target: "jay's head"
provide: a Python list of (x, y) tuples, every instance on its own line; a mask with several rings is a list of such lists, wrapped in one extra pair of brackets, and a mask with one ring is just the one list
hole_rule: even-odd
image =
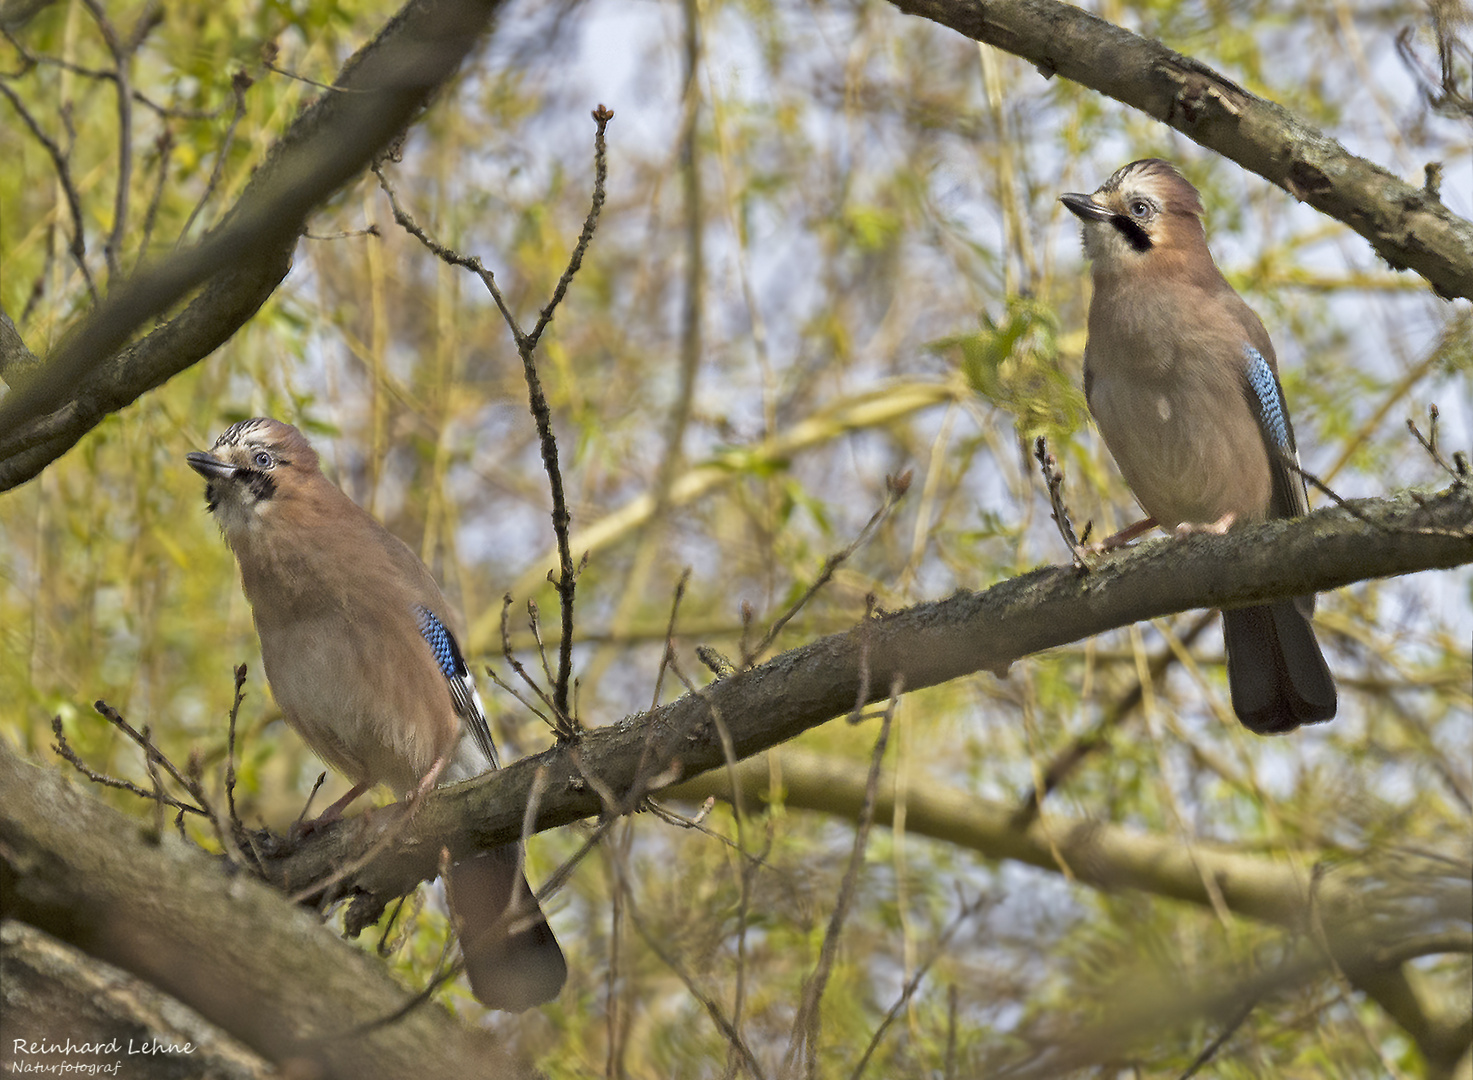
[(1072, 193), (1062, 195), (1059, 200), (1081, 220), (1085, 254), (1094, 261), (1096, 274), (1142, 269), (1163, 262), (1166, 252), (1206, 254), (1205, 239), (1201, 218), (1203, 207), (1197, 191), (1170, 163), (1154, 158), (1135, 161), (1120, 168), (1091, 195)]
[(209, 508), (229, 538), (264, 522), (283, 499), (319, 474), (318, 455), (297, 428), (273, 419), (259, 417), (234, 424), (220, 435), (209, 452), (192, 452), (187, 455), (188, 464), (207, 480), (206, 499)]

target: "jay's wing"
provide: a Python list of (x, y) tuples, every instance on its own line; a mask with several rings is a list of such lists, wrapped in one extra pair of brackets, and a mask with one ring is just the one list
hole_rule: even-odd
[(447, 681), (456, 713), (471, 731), (477, 743), (489, 760), (493, 768), (499, 768), (499, 761), (489, 730), (488, 722), (472, 676), (469, 671), (453, 634), (434, 612), (422, 605), (416, 605), (415, 612), (420, 632), (432, 650), (436, 662)]
[(1296, 471), (1299, 461), (1294, 435), (1281, 385), (1270, 362), (1254, 346), (1243, 344), (1245, 395), (1258, 423), (1268, 450), (1273, 480), (1273, 494), (1270, 517), (1301, 517), (1308, 512), (1307, 491), (1303, 477)]

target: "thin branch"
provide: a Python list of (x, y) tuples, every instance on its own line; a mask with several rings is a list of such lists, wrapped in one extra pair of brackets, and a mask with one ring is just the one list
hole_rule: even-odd
[(1099, 92), (1175, 128), (1193, 141), (1234, 161), (1359, 233), (1395, 269), (1414, 269), (1444, 298), (1473, 298), (1473, 225), (1425, 190), (1407, 183), (1385, 168), (1350, 153), (1340, 143), (1279, 104), (1250, 93), (1204, 63), (1059, 0), (1015, 0), (1001, 7), (968, 0), (891, 0), (898, 10), (942, 24), (969, 38), (994, 45), (1033, 64), (1045, 79), (1058, 75)]
[(1408, 417), (1407, 424), (1408, 429), (1436, 464), (1450, 476), (1455, 484), (1463, 485), (1468, 483), (1470, 478), (1468, 460), (1465, 454), (1455, 453), (1451, 465), (1444, 457), (1440, 451), (1437, 440), (1437, 426), (1439, 418), (1439, 411), (1436, 405), (1429, 405), (1429, 434), (1424, 437), (1414, 421)]
[(94, 709), (111, 723), (122, 731), (144, 751), (146, 758), (157, 760), (175, 781), (197, 798), (201, 797), (187, 776), (165, 755), (152, 744), (147, 727), (141, 732), (134, 729), (119, 712), (102, 700), (94, 702)]
[[(345, 63), (337, 83), (364, 92), (324, 95), (304, 108), (268, 152), (221, 223), (192, 247), (161, 259), (109, 289), (108, 295), (61, 339), (36, 377), (0, 401), (0, 491), (32, 479), (105, 417), (209, 354), (250, 318), (284, 278), (306, 218), (418, 118), (439, 88), (456, 72), (502, 6), (502, 0), (406, 0), (400, 12)], [(182, 309), (137, 341), (129, 342), (138, 329), (194, 295)]]
[[(509, 593), (504, 596), (501, 620), (501, 634), (503, 657), (525, 684), (534, 693), (551, 714), (556, 715), (556, 709), (552, 701), (515, 657), (512, 647), (509, 625), (509, 614), (513, 600), (513, 596)], [(509, 684), (505, 682), (488, 666), (487, 670), (497, 685), (509, 691), (526, 707), (552, 728), (557, 729), (556, 721), (528, 701)]]
[(662, 693), (665, 673), (674, 659), (674, 632), (681, 602), (684, 597), (691, 573), (691, 567), (685, 567), (675, 587), (665, 633), (665, 646), (657, 673), (650, 709), (658, 707)]
[[(807, 1076), (816, 1077), (820, 1019), (819, 1005), (831, 974), (841, 932), (854, 899), (869, 835), (873, 824), (881, 767), (895, 708), (904, 686), (904, 677), (897, 674), (891, 682), (889, 702), (874, 747), (864, 799), (848, 865), (832, 911), (815, 970), (805, 984), (802, 1000), (795, 1016), (785, 1057), (785, 1072), (796, 1066), (799, 1052), (803, 1052)], [(870, 662), (870, 617), (868, 611), (859, 631), (859, 685), (851, 718), (856, 720), (869, 700)]]
[(290, 80), (300, 82), (318, 89), (332, 93), (352, 92), (345, 88), (322, 82), (278, 66), (275, 62), (280, 50), (275, 39), (267, 42), (261, 47), (261, 61), (265, 68)]
[(912, 473), (907, 471), (896, 477), (886, 476), (886, 499), (851, 542), (842, 550), (827, 557), (818, 575), (803, 594), (775, 621), (764, 636), (750, 652), (743, 649), (743, 667), (749, 668), (770, 646), (781, 631), (831, 579), (835, 571), (867, 541), (881, 522), (886, 519), (909, 489)]
[(245, 94), (254, 81), (251, 75), (242, 68), (232, 76), (231, 85), (234, 102), (234, 110), (219, 148), (209, 177), (204, 190), (189, 214), (176, 240), (176, 248), (184, 244), (195, 221), (213, 196), (222, 177), (236, 131), (247, 110)]
[(1206, 1045), (1178, 1080), (1191, 1080), (1216, 1054), (1239, 1029), (1251, 1014), (1259, 1002), (1259, 997), (1255, 995), (1245, 995), (1237, 1011), (1225, 1021), (1220, 1032)]
[(551, 414), (535, 363), (535, 348), (580, 266), (595, 231), (605, 198), (607, 171), (605, 130), (614, 113), (601, 105), (592, 114), (596, 124), (595, 147), (595, 175), (592, 204), (567, 265), (531, 333), (524, 333), (504, 300), (492, 272), (477, 257), (465, 255), (434, 240), (403, 208), (379, 161), (372, 168), (389, 200), (395, 221), (445, 263), (474, 272), (491, 295), (513, 335), (521, 359), (529, 396), (529, 406), (537, 428), (544, 469), (548, 475), (552, 504), (552, 518), (559, 558), (557, 574), (552, 579), (559, 597), (561, 620), (558, 667), (551, 698), (555, 728), (560, 740), (575, 738), (579, 727), (569, 703), (574, 632), (574, 602), (577, 576), (569, 541), (570, 514), (567, 508)]
[(752, 1051), (715, 999), (701, 990), (692, 976), (665, 945), (669, 936), (651, 931), (635, 901), (626, 876), (615, 861), (619, 886), (631, 921), (647, 946), (667, 968), (679, 978), (686, 990), (705, 1010), (727, 1043), (738, 1053), (749, 1072), (759, 1080), (763, 1080), (765, 1074)]
[(134, 273), (141, 266), (150, 246), (168, 175), (168, 169), (174, 146), (172, 131), (166, 127), (156, 139), (155, 144), (157, 155), (157, 174), (143, 224), (142, 237), (138, 247), (133, 267)]
[[(1107, 746), (1115, 729), (1138, 709), (1144, 700), (1145, 682), (1138, 680), (1127, 692), (1103, 710), (1098, 721), (1088, 730), (1076, 736), (1064, 750), (1060, 751), (1042, 771), (1041, 786), (1027, 792), (1013, 816), (1013, 824), (1021, 830), (1038, 818), (1042, 800), (1059, 788), (1087, 757)], [(1198, 616), (1179, 639), (1183, 648), (1191, 645), (1217, 618), (1216, 610), (1210, 610)], [(1175, 661), (1177, 652), (1168, 646), (1159, 652), (1150, 660), (1148, 671), (1151, 681), (1158, 681)]]
[(64, 153), (58, 143), (46, 134), (18, 96), (5, 82), (0, 81), (0, 95), (7, 99), (30, 131), (51, 157), (56, 174), (64, 192), (73, 224), (73, 231), (68, 249), (80, 271), (94, 305), (99, 301), (99, 295), (85, 256), (85, 238), (80, 198), (71, 175), (68, 154)]
[(234, 668), (234, 694), (228, 721), (227, 764), (225, 786), (229, 816), (233, 827), (239, 828), (240, 824), (234, 796), (236, 780), (236, 736), (239, 710), (244, 698), (244, 688), (248, 667), (243, 663)]
[[(100, 785), (126, 791), (146, 800), (158, 802), (175, 808), (182, 812), (188, 812), (203, 816), (209, 816), (204, 809), (181, 801), (158, 790), (146, 790), (128, 781), (98, 773), (85, 764), (67, 741), (62, 728), (61, 718), (58, 714), (53, 718), (52, 727), (57, 740), (51, 749), (91, 781)], [(152, 755), (146, 752), (146, 758), (152, 761)]]
[(132, 98), (129, 66), (132, 58), (131, 50), (124, 44), (98, 0), (83, 0), (83, 5), (92, 16), (113, 59), (118, 117), (118, 159), (112, 228), (104, 245), (104, 254), (111, 280), (116, 279), (120, 270), (120, 250), (127, 227), (133, 165), (133, 147)]
[(1034, 454), (1045, 482), (1051, 506), (1051, 516), (1074, 560), (1077, 569), (1085, 570), (1089, 568), (1093, 560), (1086, 545), (1093, 523), (1087, 523), (1082, 537), (1077, 535), (1063, 498), (1064, 473), (1053, 454), (1049, 451), (1046, 437), (1040, 436), (1035, 441)]
[(519, 348), (524, 348), (524, 355), (534, 349), (581, 265), (596, 228), (606, 196), (607, 166), (605, 135), (607, 125), (615, 117), (613, 112), (601, 104), (591, 113), (596, 125), (594, 166), (595, 174), (591, 206), (572, 252), (567, 266), (554, 289), (553, 296), (541, 312), (537, 323), (530, 334), (526, 335), (526, 344), (519, 343)]
[[(889, 1027), (910, 1001), (936, 961), (948, 954), (947, 950), (951, 940), (964, 923), (975, 915), (982, 904), (978, 902), (971, 904), (963, 904), (958, 912), (935, 941), (931, 949), (880, 1022), (851, 1074), (850, 1080), (861, 1080), (867, 1066)], [(953, 988), (952, 1005), (953, 1010), (955, 1005)]]
[[(117, 82), (116, 71), (90, 68), (66, 59), (32, 52), (8, 29), (0, 27), (0, 34), (22, 59), (22, 68), (16, 72), (4, 74), (3, 78), (18, 79), (37, 66), (53, 67), (86, 78)], [(210, 121), (219, 117), (224, 109), (202, 110), (162, 105), (134, 87), (131, 91), (131, 98), (163, 119), (198, 121)], [(151, 3), (148, 10), (135, 26), (135, 32), (129, 36), (128, 53), (136, 53), (145, 35), (163, 19), (162, 9), (156, 4)]]

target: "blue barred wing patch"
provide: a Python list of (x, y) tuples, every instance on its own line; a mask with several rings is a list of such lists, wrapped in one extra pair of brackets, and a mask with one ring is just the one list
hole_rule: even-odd
[(499, 761), (489, 730), (489, 726), (473, 677), (469, 671), (455, 639), (448, 627), (429, 608), (417, 604), (414, 609), (420, 633), (430, 647), (437, 665), (446, 679), (456, 712), (463, 722), (468, 725), (478, 744), (489, 760), (493, 768), (499, 768)]
[(1258, 350), (1245, 343), (1244, 351), (1247, 362), (1247, 379), (1255, 398), (1259, 423), (1269, 440), (1284, 451), (1292, 453), (1294, 449), (1282, 389), (1270, 365)]
[(1303, 477), (1297, 470), (1300, 462), (1281, 385), (1272, 367), (1263, 355), (1250, 345), (1244, 343), (1245, 375), (1252, 398), (1256, 417), (1270, 453), (1270, 463), (1274, 477), (1274, 507), (1270, 516), (1298, 516), (1308, 512), (1307, 490)]

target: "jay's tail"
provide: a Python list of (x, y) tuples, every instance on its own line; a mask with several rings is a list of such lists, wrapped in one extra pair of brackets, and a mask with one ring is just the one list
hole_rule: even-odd
[(452, 866), (448, 876), (450, 904), (456, 922), (467, 973), (476, 998), (489, 1008), (518, 1012), (554, 999), (562, 988), (567, 972), (565, 958), (520, 868), (520, 845), (512, 844), (463, 859)]
[(1258, 734), (1283, 734), (1305, 724), (1333, 719), (1337, 708), (1336, 687), (1309, 620), (1314, 604), (1311, 597), (1254, 607), (1223, 611), (1223, 626), (1231, 699), (1235, 713), (1246, 727)]

